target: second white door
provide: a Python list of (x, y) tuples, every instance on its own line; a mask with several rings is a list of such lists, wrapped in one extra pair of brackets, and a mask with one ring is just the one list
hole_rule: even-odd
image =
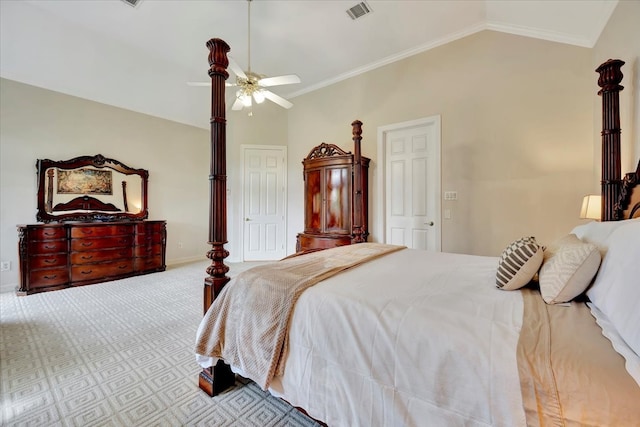
[(286, 206), (286, 147), (276, 146), (243, 146), (243, 163), (244, 167), (243, 178), (243, 260), (248, 261), (276, 260), (283, 258), (286, 254), (286, 222), (285, 218)]
[(439, 116), (426, 120), (389, 126), (383, 133), (383, 139), (385, 154), (385, 242), (392, 244), (404, 245), (411, 248), (435, 250), (440, 250), (440, 163)]

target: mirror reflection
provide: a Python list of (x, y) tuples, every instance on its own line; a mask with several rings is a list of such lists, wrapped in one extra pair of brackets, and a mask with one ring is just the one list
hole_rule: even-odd
[(36, 165), (38, 172), (38, 210), (37, 219), (44, 222), (55, 221), (104, 221), (130, 219), (144, 219), (148, 216), (146, 200), (148, 172), (143, 169), (133, 169), (116, 160), (106, 158), (101, 155), (80, 157), (65, 161), (39, 160)]

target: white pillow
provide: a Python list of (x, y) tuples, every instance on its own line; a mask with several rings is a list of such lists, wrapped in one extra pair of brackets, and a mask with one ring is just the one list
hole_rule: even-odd
[(600, 252), (595, 244), (582, 242), (573, 233), (558, 240), (544, 250), (544, 261), (539, 273), (539, 283), (542, 296), (546, 303), (551, 304), (568, 302), (585, 291), (596, 274), (601, 260)]
[(606, 222), (594, 221), (580, 225), (575, 227), (570, 233), (575, 235), (584, 242), (592, 243), (598, 246), (603, 257), (606, 253), (608, 246), (608, 240), (610, 235), (618, 228), (631, 222), (640, 222), (640, 218), (639, 218), (620, 221), (604, 221)]
[(592, 287), (587, 291), (587, 295), (594, 305), (605, 314), (620, 335), (636, 354), (640, 355), (640, 221), (624, 221), (625, 223), (612, 232), (607, 240), (608, 250)]

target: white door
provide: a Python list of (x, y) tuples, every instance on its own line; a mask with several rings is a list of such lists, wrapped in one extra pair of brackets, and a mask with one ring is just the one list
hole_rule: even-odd
[(440, 117), (436, 116), (428, 119), (392, 125), (382, 129), (382, 140), (384, 151), (384, 181), (385, 243), (404, 245), (411, 248), (434, 250), (439, 251), (441, 247), (440, 186)]
[(243, 260), (248, 261), (276, 260), (285, 257), (286, 227), (285, 215), (286, 209), (286, 147), (276, 146), (243, 146), (243, 219), (244, 223), (243, 232)]

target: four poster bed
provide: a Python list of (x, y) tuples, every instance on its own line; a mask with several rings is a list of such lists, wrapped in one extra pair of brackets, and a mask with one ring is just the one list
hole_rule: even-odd
[[(518, 239), (499, 258), (430, 252), (372, 243), (361, 243), (295, 256), (241, 273), (227, 286), (225, 186), (225, 113), (224, 98), (228, 45), (218, 38), (207, 42), (212, 83), (211, 164), (210, 265), (204, 288), (205, 316), (199, 328), (196, 343), (196, 358), (204, 368), (199, 379), (200, 387), (212, 396), (235, 384), (235, 371), (330, 426), (498, 425), (638, 425), (640, 418), (640, 309), (640, 262), (640, 219), (625, 219), (638, 209), (632, 192), (640, 181), (640, 168), (620, 179), (620, 135), (618, 108), (622, 61), (610, 60), (598, 68), (603, 104), (603, 221), (577, 226), (570, 234), (542, 249), (533, 238)], [(588, 302), (574, 300), (587, 289)]]

